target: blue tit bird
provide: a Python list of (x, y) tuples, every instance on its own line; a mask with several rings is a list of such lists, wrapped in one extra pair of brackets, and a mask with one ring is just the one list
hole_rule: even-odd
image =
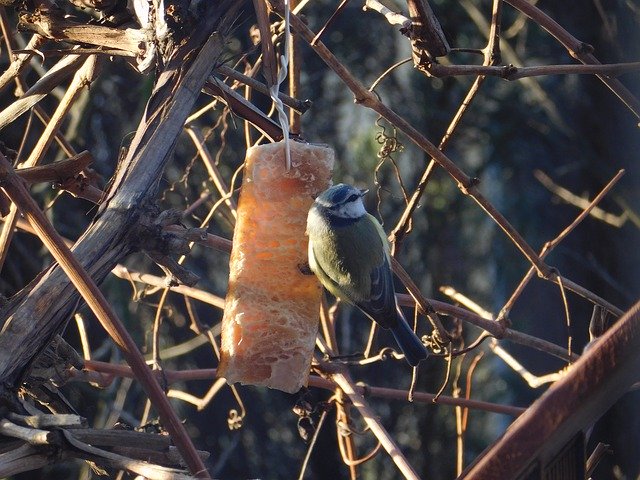
[(309, 239), (309, 265), (324, 287), (336, 297), (356, 306), (382, 327), (390, 330), (409, 364), (414, 366), (427, 357), (427, 350), (408, 324), (396, 302), (390, 258), (390, 249), (386, 235), (377, 219), (366, 212), (362, 199), (368, 190), (359, 190), (350, 185), (338, 184), (327, 189), (318, 196), (309, 211), (307, 221), (307, 232)]

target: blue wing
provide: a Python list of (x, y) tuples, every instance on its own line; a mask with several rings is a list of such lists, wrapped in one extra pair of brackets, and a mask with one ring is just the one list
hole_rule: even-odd
[(380, 324), (384, 328), (392, 328), (398, 324), (398, 317), (394, 287), (392, 274), (388, 255), (385, 253), (382, 263), (371, 270), (370, 277), (370, 289), (369, 298), (365, 300), (355, 303), (359, 308), (371, 318)]

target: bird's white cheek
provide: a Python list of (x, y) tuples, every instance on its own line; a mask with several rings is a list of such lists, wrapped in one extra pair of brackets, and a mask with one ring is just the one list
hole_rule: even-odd
[(344, 217), (349, 218), (357, 218), (361, 217), (366, 214), (366, 210), (362, 201), (352, 202), (347, 204), (344, 208)]
[(313, 251), (313, 245), (311, 241), (312, 240), (309, 240), (308, 247), (308, 261), (310, 269), (315, 273), (317, 270), (317, 265)]

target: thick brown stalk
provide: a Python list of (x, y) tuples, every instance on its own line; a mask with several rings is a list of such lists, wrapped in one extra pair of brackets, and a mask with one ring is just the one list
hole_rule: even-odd
[(419, 64), (423, 58), (432, 59), (436, 57), (446, 56), (451, 50), (441, 26), (428, 1), (426, 0), (407, 0), (408, 9), (411, 20), (411, 25), (409, 31), (413, 49), (414, 63)]
[[(269, 96), (269, 89), (265, 84), (234, 69), (226, 65), (222, 65), (215, 70), (221, 75), (226, 76), (235, 81), (245, 85), (265, 95)], [(278, 97), (283, 101), (281, 102), (300, 114), (305, 113), (311, 106), (312, 102), (309, 100), (300, 100), (296, 97), (291, 96), (279, 91)]]
[(16, 174), (20, 176), (26, 182), (30, 184), (45, 182), (61, 183), (75, 176), (84, 170), (93, 160), (91, 154), (86, 150), (68, 159), (58, 161), (47, 165), (24, 168), (17, 170)]
[[(290, 57), (288, 71), (289, 69), (289, 93), (291, 97), (298, 98), (301, 87), (300, 83), (301, 79), (302, 53), (299, 40), (292, 34), (289, 40), (289, 51)], [(289, 113), (290, 121), (290, 131), (292, 135), (301, 135), (301, 115), (297, 112), (291, 109)], [(299, 2), (296, 0), (291, 0), (291, 8), (294, 9)]]
[(143, 29), (125, 28), (116, 28), (99, 25), (80, 23), (64, 17), (59, 12), (52, 10), (48, 11), (38, 10), (34, 13), (21, 13), (18, 26), (20, 30), (31, 31), (50, 39), (74, 44), (93, 45), (120, 50), (136, 55), (142, 52), (141, 46), (148, 40), (149, 33)]

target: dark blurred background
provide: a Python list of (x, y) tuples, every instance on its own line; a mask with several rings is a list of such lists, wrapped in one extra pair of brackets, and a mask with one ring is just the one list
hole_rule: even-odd
[[(636, 119), (594, 75), (534, 77), (510, 82), (495, 78), (487, 79), (445, 151), (468, 175), (480, 178), (482, 191), (537, 251), (576, 218), (580, 210), (558, 199), (533, 176), (538, 169), (571, 192), (591, 199), (620, 168), (627, 173), (600, 206), (611, 214), (636, 216), (640, 210), (640, 139)], [(426, 296), (450, 302), (438, 289), (448, 284), (496, 315), (530, 266), (492, 220), (469, 198), (462, 195), (447, 173), (438, 169), (429, 184), (399, 259)], [(302, 397), (255, 387), (238, 388), (246, 413), (241, 429), (228, 429), (229, 410), (241, 410), (226, 386), (202, 412), (185, 403), (175, 402), (199, 448), (211, 451), (210, 470), (216, 479), (297, 478), (307, 446), (299, 434), (292, 408)], [(334, 179), (378, 190), (380, 201), (370, 194), (369, 211), (378, 210), (388, 232), (396, 223), (405, 203), (393, 165), (387, 159), (378, 170), (377, 115), (354, 104), (351, 93), (308, 47), (303, 47), (302, 92), (314, 105), (303, 117), (303, 135), (309, 141), (330, 144), (338, 154)], [(131, 139), (151, 89), (154, 77), (138, 75), (121, 59), (106, 62), (99, 78), (84, 95), (65, 125), (65, 134), (78, 150), (89, 149), (97, 162), (92, 166), (107, 180), (113, 171), (120, 151)], [(590, 216), (546, 259), (565, 276), (625, 310), (637, 300), (640, 289), (640, 225), (633, 218), (616, 228)], [(370, 403), (422, 478), (445, 479), (455, 478), (456, 433), (454, 409), (445, 405), (415, 404), (371, 398)], [(640, 60), (640, 3), (634, 0), (586, 0), (559, 2), (544, 0), (536, 4), (580, 40), (593, 45), (602, 64)], [(361, 2), (351, 2), (323, 36), (324, 43), (367, 86), (390, 66), (411, 54), (408, 40), (374, 11), (363, 12)], [(428, 78), (406, 63), (385, 78), (376, 89), (382, 99), (437, 145), (474, 78)], [(604, 460), (593, 478), (638, 478), (640, 435), (637, 393), (629, 393), (596, 425), (587, 452), (599, 441), (611, 444), (614, 454)], [(212, 196), (195, 211), (190, 226), (197, 226), (218, 197), (186, 133), (180, 141), (162, 184), (161, 206), (184, 209), (206, 191)], [(564, 308), (558, 286), (534, 278), (509, 315), (516, 329), (565, 346), (567, 342)], [(104, 427), (113, 408), (122, 407), (120, 420), (136, 427), (144, 408), (144, 397), (138, 384), (119, 380), (103, 391), (75, 382), (62, 388), (72, 405), (96, 427)], [(503, 51), (503, 62), (521, 66), (576, 63), (545, 31), (504, 5), (503, 38), (510, 48)], [(473, 376), (472, 398), (527, 407), (547, 388), (532, 389), (483, 345), (485, 353)], [(474, 20), (490, 18), (491, 1), (432, 1), (452, 48), (484, 48), (488, 28)], [(244, 159), (245, 145), (241, 119), (224, 115), (220, 105), (197, 121), (228, 182)], [(102, 288), (137, 340), (150, 351), (150, 333), (159, 296), (155, 291), (134, 299), (131, 284), (111, 276)], [(1, 293), (10, 297), (52, 261), (37, 240), (27, 233), (17, 233), (0, 278)], [(97, 210), (90, 204), (41, 185), (32, 190), (43, 206), (53, 202), (47, 212), (61, 234), (74, 240), (82, 233)], [(335, 414), (330, 412), (306, 471), (306, 479), (349, 479), (336, 444)], [(225, 296), (229, 256), (196, 245), (185, 265), (202, 278), (197, 287)], [(471, 410), (465, 444), (465, 463), (470, 462), (505, 430), (511, 417)], [(412, 373), (403, 361), (351, 368), (355, 380), (378, 386), (408, 389)], [(182, 297), (171, 293), (163, 311), (162, 345), (168, 347), (193, 338)], [(344, 308), (337, 324), (342, 352), (359, 353), (365, 345), (370, 325), (355, 312)], [(393, 155), (407, 191), (412, 192), (429, 158), (399, 133), (404, 150)], [(542, 375), (564, 367), (559, 359), (507, 342), (503, 346), (534, 374)], [(580, 351), (587, 341), (592, 304), (569, 292), (574, 350)], [(121, 358), (87, 309), (82, 310), (97, 358), (117, 363)], [(209, 368), (218, 365), (210, 346), (204, 345), (184, 356), (164, 360), (165, 368)], [(417, 391), (437, 392), (444, 380), (445, 360), (433, 357), (419, 368)], [(256, 20), (248, 3), (229, 42), (230, 59), (250, 50), (249, 29)], [(386, 480), (401, 477), (388, 455), (382, 452), (360, 468), (361, 478)], [(88, 478), (93, 474), (79, 463), (70, 463), (15, 478)], [(319, 31), (336, 7), (336, 3), (318, 0), (303, 9), (312, 30)], [(28, 114), (0, 132), (5, 145), (18, 151)], [(229, 239), (233, 235), (229, 215), (220, 210), (208, 230)], [(222, 311), (196, 302), (199, 319), (212, 326), (220, 322)], [(125, 260), (129, 267), (161, 275), (161, 270), (140, 254)], [(320, 409), (331, 393), (311, 388), (303, 398)], [(202, 397), (211, 385), (203, 381), (173, 386)], [(458, 64), (481, 62), (481, 56), (453, 52), (445, 61)], [(377, 443), (369, 432), (355, 435), (361, 456)], [(639, 74), (631, 73), (619, 77), (632, 92), (640, 96)], [(78, 347), (77, 329), (72, 321), (64, 337)], [(464, 338), (471, 341), (480, 331), (465, 325)], [(463, 378), (475, 353), (461, 359)], [(355, 413), (353, 431), (361, 433), (365, 425)], [(59, 99), (44, 100), (44, 108), (51, 112)], [(0, 97), (0, 108), (12, 103), (12, 94)], [(390, 346), (390, 339), (382, 333), (377, 343)], [(0, 68), (6, 69), (8, 57), (3, 49)], [(62, 157), (52, 148), (47, 162)], [(392, 136), (392, 127), (382, 121), (386, 134)], [(26, 78), (31, 84), (37, 78), (32, 71)], [(247, 57), (253, 63), (258, 50)]]

